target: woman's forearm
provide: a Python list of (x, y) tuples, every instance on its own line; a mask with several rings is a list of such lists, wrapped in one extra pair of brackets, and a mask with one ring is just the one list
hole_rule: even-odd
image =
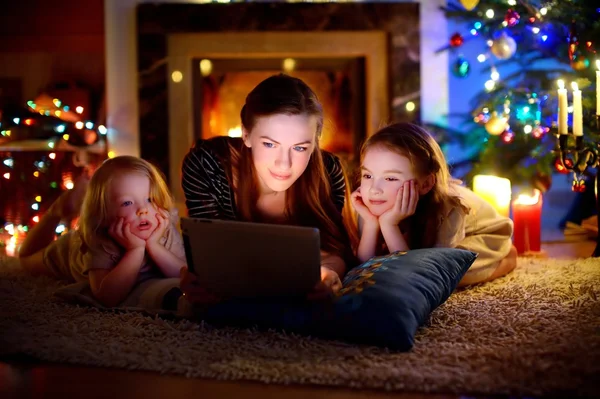
[(342, 257), (337, 255), (331, 254), (321, 250), (321, 266), (326, 267), (332, 270), (337, 273), (340, 278), (343, 277), (346, 271), (346, 264)]

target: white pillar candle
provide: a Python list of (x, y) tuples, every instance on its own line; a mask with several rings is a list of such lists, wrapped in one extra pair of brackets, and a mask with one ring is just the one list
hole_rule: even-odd
[(582, 92), (578, 88), (578, 84), (574, 82), (572, 83), (573, 93), (573, 132), (574, 136), (583, 136), (583, 123), (582, 100)]
[(568, 111), (567, 95), (567, 91), (564, 85), (564, 80), (557, 80), (558, 90), (558, 128), (559, 134), (568, 134), (568, 119), (567, 115)]

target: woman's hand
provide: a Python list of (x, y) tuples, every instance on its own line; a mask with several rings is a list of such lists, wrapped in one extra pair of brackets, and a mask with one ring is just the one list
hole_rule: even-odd
[(144, 248), (146, 245), (146, 241), (138, 237), (131, 232), (131, 223), (124, 223), (124, 218), (119, 218), (110, 225), (109, 231), (109, 235), (113, 238), (127, 251), (129, 251), (138, 248)]
[(166, 230), (169, 225), (169, 215), (166, 215), (163, 210), (158, 210), (155, 216), (157, 221), (156, 227), (146, 241), (146, 248), (148, 248), (158, 244), (160, 240), (163, 236)]
[(184, 297), (190, 304), (203, 304), (208, 305), (218, 303), (222, 299), (210, 293), (204, 288), (200, 284), (196, 276), (187, 269), (187, 267), (182, 267), (180, 271), (180, 287), (183, 292)]
[(373, 225), (377, 225), (379, 222), (377, 217), (373, 215), (365, 204), (362, 198), (361, 191), (360, 193), (360, 186), (357, 190), (352, 193), (351, 198), (351, 202), (353, 207), (366, 224)]
[(308, 294), (308, 300), (318, 300), (327, 298), (336, 293), (341, 289), (342, 285), (341, 281), (338, 274), (330, 268), (321, 265), (321, 280), (315, 287), (312, 292)]
[(379, 218), (379, 223), (383, 226), (397, 226), (402, 221), (415, 213), (417, 204), (419, 199), (418, 190), (414, 180), (405, 181), (398, 191), (397, 193), (396, 200), (392, 208), (384, 213)]

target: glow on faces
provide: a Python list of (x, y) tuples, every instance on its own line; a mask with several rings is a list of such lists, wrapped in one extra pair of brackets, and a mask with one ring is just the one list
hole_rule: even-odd
[(360, 191), (363, 202), (374, 216), (380, 216), (384, 213), (392, 208), (396, 200), (398, 191), (402, 186), (404, 182), (417, 179), (410, 161), (407, 157), (389, 150), (384, 147), (375, 147), (369, 149), (364, 156), (361, 168), (361, 182)]
[(286, 191), (302, 174), (306, 168), (316, 144), (315, 142), (317, 125), (317, 117), (305, 115), (296, 115), (276, 114), (258, 118), (252, 131), (243, 130), (243, 136), (246, 146), (251, 148), (254, 165), (257, 172), (261, 193), (266, 194)]
[(109, 214), (111, 218), (110, 223), (112, 223), (119, 218), (124, 218), (124, 225), (131, 222), (131, 232), (140, 238), (146, 240), (153, 232), (158, 222), (156, 218), (157, 210), (150, 198), (150, 181), (148, 177), (142, 174), (129, 172), (121, 174), (114, 178), (110, 181), (107, 194)]

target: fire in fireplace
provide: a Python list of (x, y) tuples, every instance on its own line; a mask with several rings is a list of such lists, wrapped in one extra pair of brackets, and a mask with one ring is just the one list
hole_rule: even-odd
[(356, 154), (356, 150), (366, 134), (364, 94), (365, 86), (363, 57), (345, 58), (303, 58), (279, 57), (275, 58), (236, 58), (194, 59), (193, 95), (194, 99), (194, 128), (196, 137), (203, 138), (225, 135), (241, 137), (240, 112), (246, 96), (259, 82), (272, 75), (284, 72), (303, 80), (315, 91), (323, 106), (325, 118), (320, 144), (322, 148), (336, 154), (345, 159), (352, 160)]

